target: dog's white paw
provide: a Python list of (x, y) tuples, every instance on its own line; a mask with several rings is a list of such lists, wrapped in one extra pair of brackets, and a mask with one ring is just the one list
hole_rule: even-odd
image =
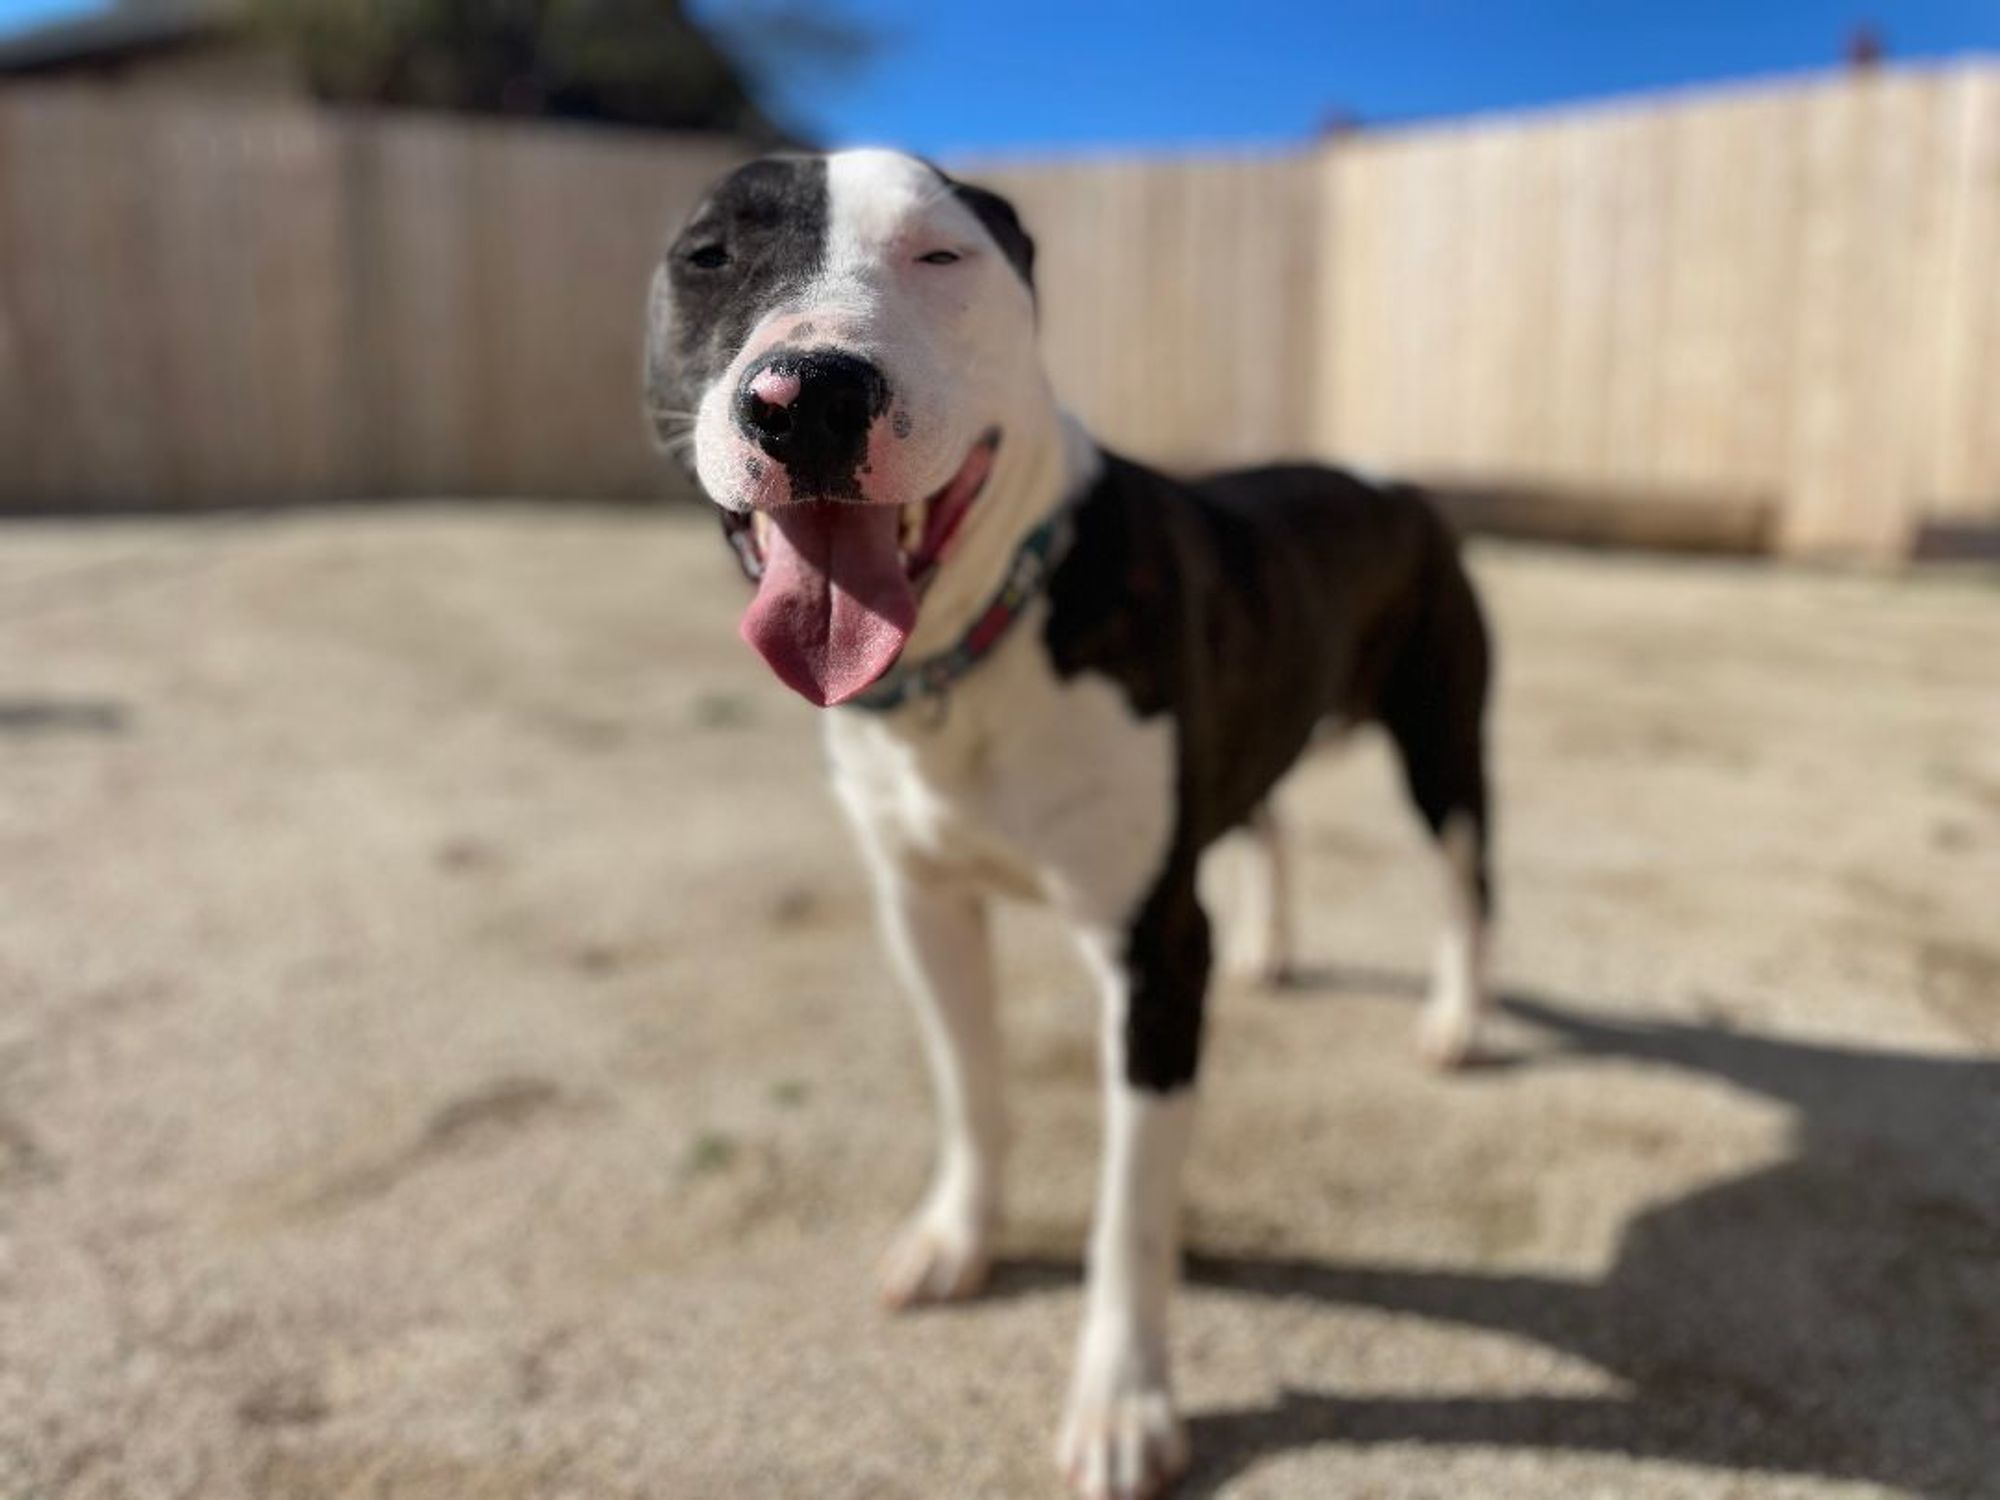
[(1442, 1000), (1434, 999), (1424, 1009), (1418, 1028), (1418, 1048), (1425, 1061), (1441, 1071), (1455, 1071), (1468, 1065), (1476, 1054), (1479, 1024), (1479, 1008), (1460, 1002), (1456, 996)]
[(1071, 1488), (1082, 1500), (1154, 1500), (1186, 1469), (1190, 1457), (1186, 1435), (1165, 1380), (1114, 1375), (1107, 1378), (1081, 1377), (1072, 1396), (1057, 1446), (1057, 1462)]
[(991, 1270), (991, 1232), (982, 1215), (925, 1209), (902, 1231), (882, 1261), (879, 1276), (880, 1297), (885, 1305), (896, 1310), (927, 1304), (965, 1300), (981, 1291)]

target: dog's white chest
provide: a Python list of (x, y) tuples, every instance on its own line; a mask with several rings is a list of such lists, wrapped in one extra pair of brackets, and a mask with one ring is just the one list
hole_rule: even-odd
[(926, 701), (888, 716), (845, 711), (828, 715), (828, 747), (840, 800), (865, 834), (882, 852), (966, 873), (1015, 895), (1044, 897), (1093, 920), (1119, 921), (1133, 909), (1159, 872), (1173, 828), (1175, 767), (1171, 724), (1165, 719), (1137, 719), (1113, 683), (1087, 674), (1064, 683), (1053, 676), (1039, 642), (1039, 609), (940, 703)]

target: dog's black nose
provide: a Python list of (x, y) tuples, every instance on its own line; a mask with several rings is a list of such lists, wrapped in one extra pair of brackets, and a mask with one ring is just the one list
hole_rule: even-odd
[(772, 359), (754, 372), (741, 388), (736, 399), (736, 418), (743, 431), (766, 453), (798, 474), (817, 475), (852, 474), (864, 455), (869, 427), (888, 406), (888, 385), (874, 365), (856, 356), (836, 351), (815, 351)]

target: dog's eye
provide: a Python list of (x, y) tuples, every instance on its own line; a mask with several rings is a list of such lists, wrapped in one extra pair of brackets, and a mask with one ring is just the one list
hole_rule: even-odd
[(690, 264), (700, 269), (709, 270), (718, 269), (730, 262), (730, 255), (721, 244), (711, 244), (697, 248), (688, 254), (687, 259)]
[(940, 249), (923, 254), (917, 258), (920, 263), (932, 265), (945, 265), (955, 263), (963, 259), (959, 253), (948, 249)]

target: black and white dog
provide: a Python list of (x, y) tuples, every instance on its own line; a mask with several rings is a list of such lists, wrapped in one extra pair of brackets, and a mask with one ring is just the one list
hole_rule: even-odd
[(1070, 925), (1101, 992), (1106, 1135), (1080, 1349), (1057, 1454), (1074, 1487), (1090, 1498), (1155, 1494), (1186, 1462), (1186, 1443), (1170, 1392), (1165, 1320), (1176, 1264), (1176, 1182), (1189, 1135), (1212, 943), (1196, 880), (1204, 850), (1239, 826), (1261, 833), (1266, 865), (1262, 967), (1284, 966), (1282, 865), (1266, 799), (1321, 726), (1373, 720), (1387, 727), (1449, 874), (1449, 915), (1421, 1041), (1441, 1064), (1465, 1057), (1482, 1007), (1488, 817), (1482, 728), (1489, 651), (1479, 608), (1446, 527), (1413, 491), (1314, 466), (1272, 468), (1181, 484), (1099, 449), (1057, 404), (1037, 354), (1032, 242), (1007, 202), (900, 153), (856, 151), (756, 160), (720, 181), (664, 254), (649, 306), (647, 397), (657, 432), (691, 462), (756, 588), (740, 632), (787, 685), (822, 706), (835, 785), (867, 857), (889, 946), (916, 1002), (942, 1120), (934, 1184), (886, 1264), (884, 1294), (896, 1306), (971, 1295), (988, 1270), (999, 1209), (1004, 1138), (986, 903), (996, 894), (1049, 902)]

